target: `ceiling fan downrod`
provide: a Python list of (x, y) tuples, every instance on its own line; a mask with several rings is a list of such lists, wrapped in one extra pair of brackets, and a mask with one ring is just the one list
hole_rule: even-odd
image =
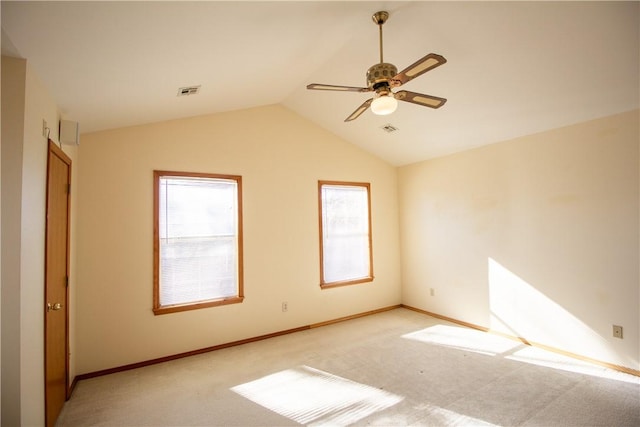
[(384, 11), (379, 11), (372, 16), (372, 20), (378, 25), (379, 29), (379, 40), (380, 62), (382, 65), (383, 61), (383, 33), (382, 26), (387, 20), (389, 16), (388, 12)]

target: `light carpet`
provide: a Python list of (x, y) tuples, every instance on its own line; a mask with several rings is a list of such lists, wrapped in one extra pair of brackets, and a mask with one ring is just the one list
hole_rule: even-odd
[(287, 426), (291, 425), (466, 426), (640, 426), (640, 378), (527, 346), (519, 342), (459, 326), (405, 309), (394, 310), (309, 330), (133, 370), (81, 381), (60, 415), (57, 426)]

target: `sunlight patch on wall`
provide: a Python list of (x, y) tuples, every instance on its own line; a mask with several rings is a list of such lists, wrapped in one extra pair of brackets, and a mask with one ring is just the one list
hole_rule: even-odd
[(490, 329), (561, 349), (569, 349), (573, 352), (587, 354), (593, 354), (594, 348), (600, 353), (599, 357), (606, 360), (615, 355), (609, 348), (605, 340), (585, 324), (561, 306), (540, 292), (524, 280), (503, 266), (492, 258), (488, 258), (488, 270), (490, 310), (491, 312)]
[(263, 377), (257, 380), (233, 387), (231, 390), (252, 401), (266, 408), (301, 424), (317, 426), (322, 425), (340, 426), (352, 424), (372, 414), (390, 407), (402, 401), (403, 397), (366, 385), (362, 384), (306, 366), (302, 366)]
[(496, 335), (489, 334), (481, 331), (468, 328), (445, 325), (436, 325), (418, 331), (403, 335), (404, 338), (437, 345), (493, 356), (505, 353), (519, 346), (522, 346), (522, 343)]

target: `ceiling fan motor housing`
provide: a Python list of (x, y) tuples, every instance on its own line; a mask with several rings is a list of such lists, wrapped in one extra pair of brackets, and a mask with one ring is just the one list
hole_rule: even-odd
[(383, 82), (387, 83), (386, 87), (391, 80), (391, 79), (398, 74), (397, 68), (393, 64), (387, 63), (378, 63), (369, 68), (366, 75), (367, 83), (368, 87), (372, 89), (376, 89), (376, 86), (383, 86), (376, 84)]

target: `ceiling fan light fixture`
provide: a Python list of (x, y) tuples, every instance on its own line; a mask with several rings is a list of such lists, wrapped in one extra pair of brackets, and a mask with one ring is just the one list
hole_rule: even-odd
[(398, 103), (391, 93), (389, 95), (385, 95), (377, 97), (372, 101), (371, 105), (371, 109), (374, 114), (379, 115), (388, 115), (394, 112), (397, 108)]

